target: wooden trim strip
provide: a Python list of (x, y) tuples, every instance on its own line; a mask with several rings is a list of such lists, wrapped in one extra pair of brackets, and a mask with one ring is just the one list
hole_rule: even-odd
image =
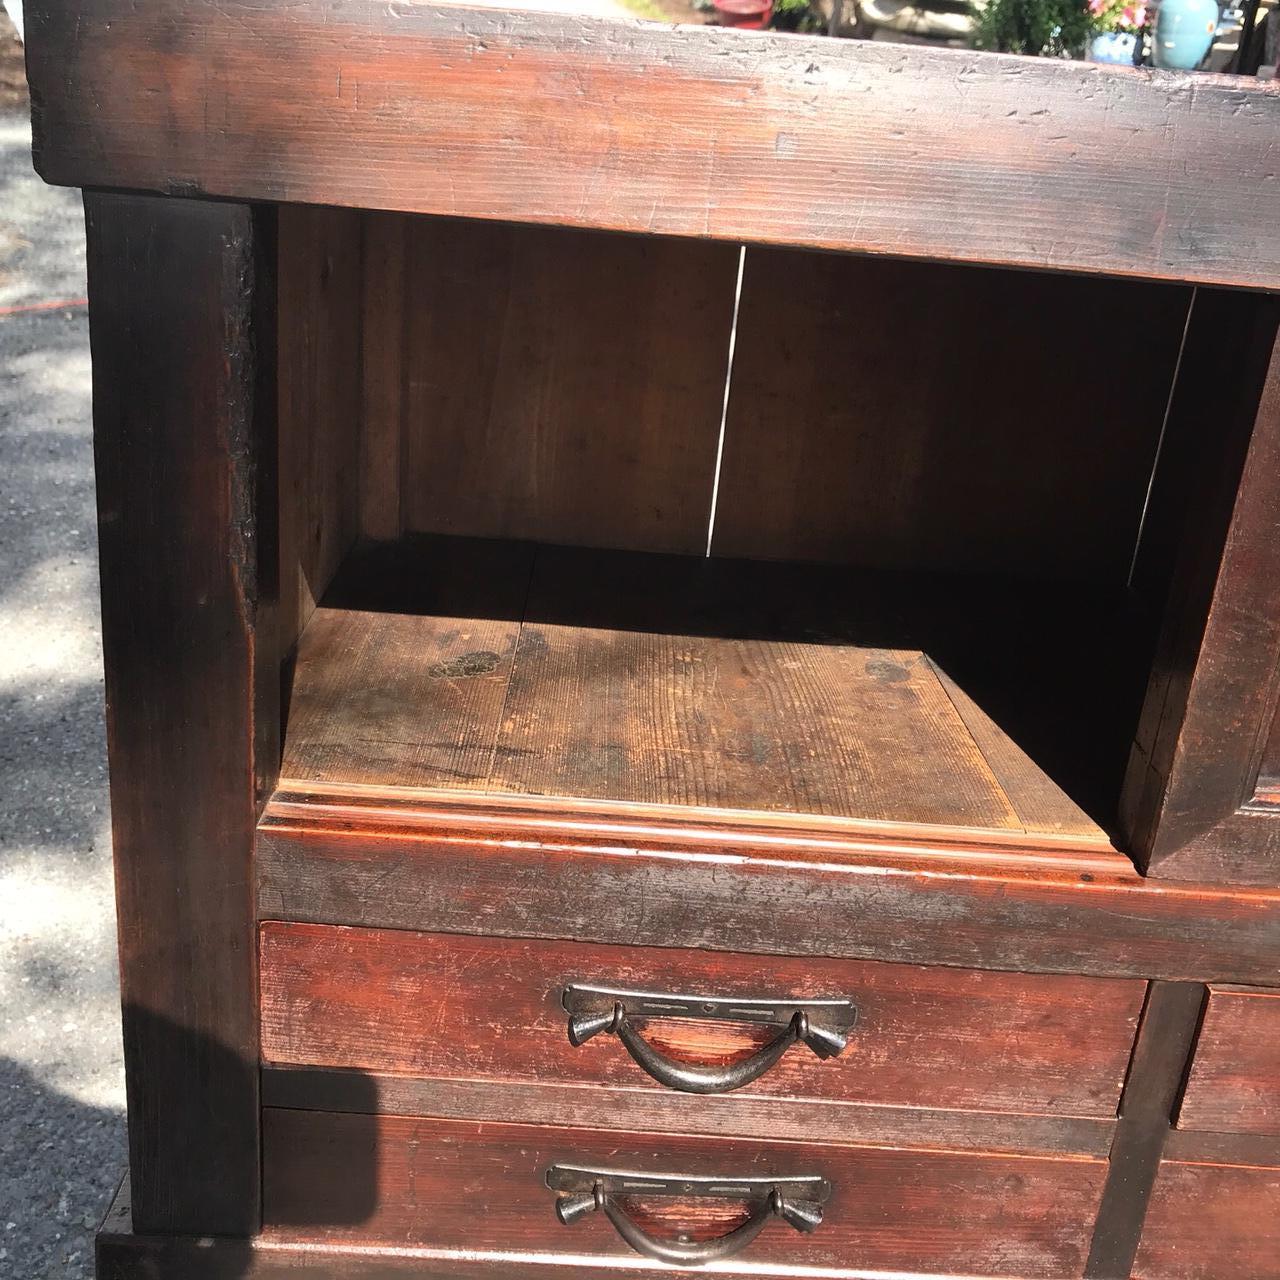
[(542, 937), (637, 945), (731, 949), (765, 954), (820, 955), (1017, 971), (1275, 984), (1280, 956), (1280, 894), (1226, 893), (1067, 870), (907, 855), (816, 857), (803, 848), (740, 846), (719, 850), (617, 840), (595, 845), (582, 835), (492, 827), (473, 833), (462, 819), (432, 829), (358, 828), (334, 830), (266, 825), (259, 829), (258, 918), (500, 936)]
[(570, 1086), (451, 1080), (424, 1080), (336, 1069), (265, 1067), (261, 1073), (264, 1107), (462, 1119), (496, 1119), (514, 1123), (551, 1124), (580, 1128), (758, 1137), (762, 1132), (778, 1140), (1007, 1153), (1044, 1153), (1097, 1159), (1106, 1157), (1114, 1137), (1115, 1121), (804, 1101), (666, 1094), (648, 1098), (640, 1091), (590, 1085)]
[(315, 826), (333, 830), (366, 826), (428, 831), (446, 825), (452, 830), (523, 830), (545, 834), (551, 829), (601, 840), (677, 841), (684, 845), (804, 847), (816, 854), (867, 856), (880, 851), (918, 856), (940, 853), (949, 858), (975, 857), (987, 862), (1037, 863), (1141, 881), (1130, 860), (1104, 839), (993, 829), (963, 828), (813, 815), (718, 809), (696, 806), (659, 806), (612, 800), (472, 793), (352, 784), (304, 784), (284, 778), (262, 819), (267, 827)]
[(1174, 1129), (1168, 1136), (1163, 1153), (1164, 1160), (1185, 1163), (1272, 1168), (1280, 1168), (1280, 1138), (1268, 1135), (1232, 1133), (1216, 1133)]
[(1253, 80), (807, 37), (364, 0), (186, 0), (33, 0), (26, 18), (37, 168), (52, 183), (409, 211), (1261, 288), (1280, 286), (1280, 240), (1258, 168), (1280, 128), (1280, 93)]
[(1172, 1113), (1193, 1044), (1205, 992), (1201, 984), (1155, 982), (1151, 985), (1121, 1106), (1111, 1161), (1085, 1274), (1088, 1280), (1128, 1280), (1135, 1260), (1148, 1204), (1171, 1123)]

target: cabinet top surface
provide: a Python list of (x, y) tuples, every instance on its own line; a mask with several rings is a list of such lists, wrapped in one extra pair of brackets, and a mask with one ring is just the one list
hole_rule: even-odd
[(260, 201), (316, 203), (1173, 280), (1264, 289), (1280, 288), (1280, 90), (1249, 78), (1183, 74), (911, 46), (515, 11), (352, 0), (128, 0), (36, 0), (27, 17), (37, 167), (53, 183)]

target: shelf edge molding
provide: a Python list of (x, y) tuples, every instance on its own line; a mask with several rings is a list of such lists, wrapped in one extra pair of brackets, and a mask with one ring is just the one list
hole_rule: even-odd
[(1250, 79), (1162, 72), (880, 43), (369, 0), (127, 0), (33, 0), (28, 19), (36, 165), (50, 183), (249, 200), (337, 205), (1237, 286), (1280, 289), (1280, 90)]
[(1280, 893), (1165, 882), (1102, 871), (1092, 859), (1078, 867), (1010, 863), (936, 851), (825, 854), (798, 841), (727, 842), (721, 850), (693, 847), (675, 832), (635, 830), (624, 838), (571, 823), (491, 820), (462, 804), (419, 816), (316, 806), (312, 816), (272, 799), (258, 824), (257, 867), (258, 919), (508, 937), (536, 937), (639, 946), (723, 949), (728, 937), (736, 950), (758, 954), (821, 956), (1044, 973), (1275, 985), (1280, 942)]

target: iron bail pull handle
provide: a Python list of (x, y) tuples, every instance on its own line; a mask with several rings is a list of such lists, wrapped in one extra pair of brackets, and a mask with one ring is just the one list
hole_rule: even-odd
[[(857, 1015), (856, 1007), (844, 999), (803, 1002), (672, 996), (574, 985), (564, 989), (562, 1003), (569, 1014), (568, 1035), (575, 1047), (603, 1032), (615, 1034), (635, 1061), (649, 1076), (670, 1089), (697, 1094), (713, 1094), (734, 1091), (756, 1080), (777, 1063), (791, 1045), (802, 1041), (821, 1059), (836, 1057), (845, 1049)], [(633, 1018), (682, 1017), (760, 1023), (781, 1026), (778, 1034), (749, 1057), (724, 1065), (703, 1065), (674, 1060), (647, 1043), (633, 1022)]]
[[(554, 1166), (547, 1174), (547, 1185), (563, 1193), (556, 1199), (556, 1216), (566, 1226), (593, 1212), (602, 1211), (623, 1241), (638, 1254), (673, 1266), (698, 1266), (725, 1260), (744, 1250), (774, 1217), (805, 1233), (815, 1231), (823, 1219), (823, 1205), (829, 1194), (829, 1185), (820, 1177), (787, 1178), (772, 1183), (767, 1180), (724, 1181), (705, 1178), (650, 1177)], [(703, 1241), (656, 1237), (639, 1225), (619, 1202), (620, 1194), (651, 1196), (695, 1195), (700, 1197), (746, 1199), (749, 1205), (748, 1219), (723, 1235)]]

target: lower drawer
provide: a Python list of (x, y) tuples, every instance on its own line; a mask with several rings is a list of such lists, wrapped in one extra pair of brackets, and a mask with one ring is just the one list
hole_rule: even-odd
[[(267, 1231), (334, 1242), (394, 1244), (477, 1262), (547, 1260), (583, 1264), (595, 1259), (640, 1260), (619, 1233), (633, 1227), (651, 1241), (705, 1244), (760, 1218), (765, 1225), (737, 1256), (753, 1275), (787, 1274), (792, 1268), (824, 1268), (823, 1274), (863, 1274), (869, 1270), (998, 1277), (1076, 1277), (1081, 1275), (1106, 1169), (1104, 1161), (670, 1136), (267, 1108), (264, 1114), (264, 1218)], [(826, 1185), (821, 1223), (809, 1233), (768, 1210), (767, 1186), (744, 1187), (743, 1179), (818, 1178)], [(565, 1226), (557, 1216), (557, 1200), (575, 1193), (549, 1189), (548, 1171), (560, 1167), (594, 1171), (572, 1176), (588, 1188), (577, 1219)], [(803, 1220), (809, 1200), (822, 1197), (808, 1183), (777, 1188)], [(656, 1193), (651, 1180), (661, 1175), (677, 1181)], [(632, 1174), (629, 1189), (607, 1175)]]
[(1255, 989), (1217, 985), (1211, 986), (1178, 1119), (1178, 1128), (1201, 1131), (1250, 1133), (1280, 1137), (1280, 990)]
[(1148, 1210), (1142, 1240), (1133, 1273), (1134, 1280), (1280, 1280), (1280, 1168), (1166, 1161), (1161, 1164)]

